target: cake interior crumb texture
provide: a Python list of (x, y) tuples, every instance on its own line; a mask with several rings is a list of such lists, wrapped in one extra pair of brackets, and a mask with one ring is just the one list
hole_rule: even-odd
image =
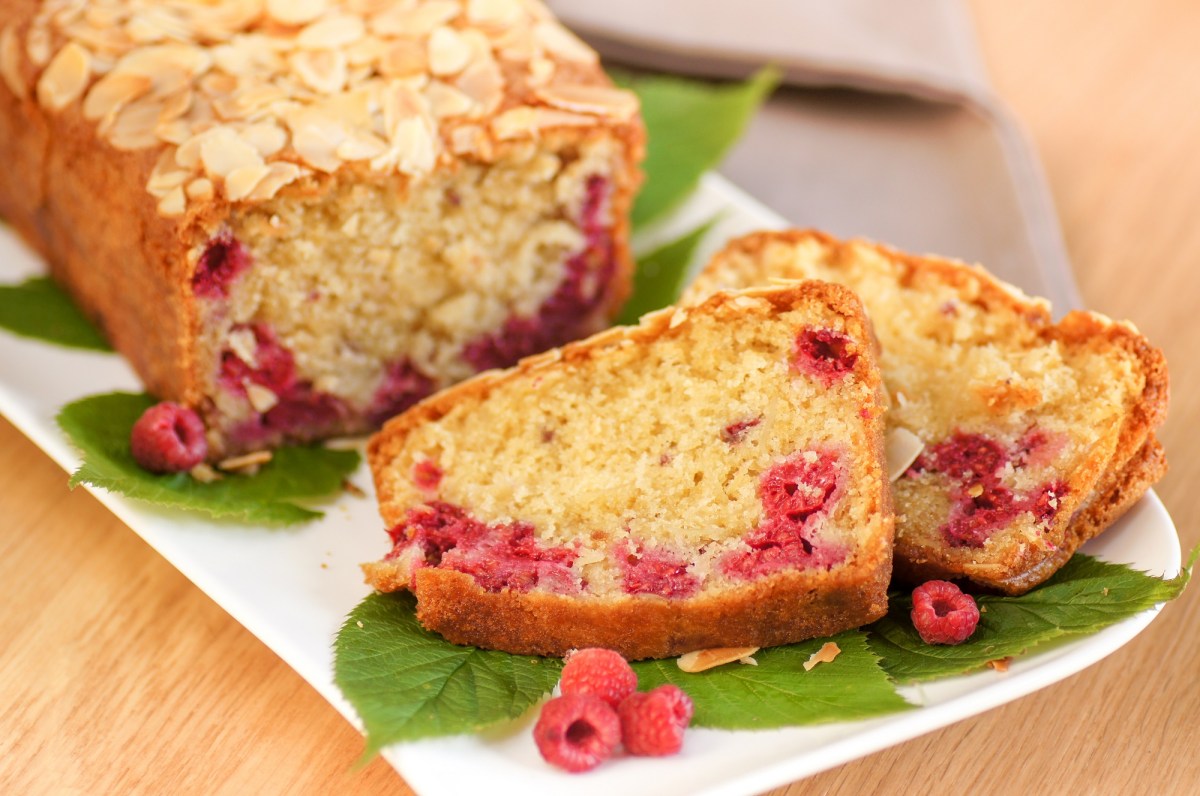
[[(880, 467), (882, 405), (868, 335), (848, 293), (837, 288), (838, 304), (830, 308), (823, 293), (793, 289), (718, 299), (688, 313), (665, 311), (634, 330), (618, 329), (524, 365), (508, 375), (468, 382), (398, 418), (373, 440), (371, 457), (384, 517), (396, 546), (384, 561), (366, 567), (371, 581), (382, 589), (413, 588), (422, 599), (421, 576), (432, 568), (468, 574), (483, 593), (548, 597), (574, 605), (634, 611), (637, 604), (665, 607), (745, 600), (774, 581), (785, 592), (856, 582), (863, 588), (857, 624), (880, 609), (890, 564), (890, 519)], [(731, 626), (710, 628), (709, 637), (671, 637), (679, 630), (668, 622), (654, 648), (659, 655), (753, 637), (772, 640), (829, 623), (805, 614), (804, 599), (795, 599), (790, 631), (765, 632)], [(838, 341), (834, 355), (847, 367), (817, 372), (807, 366), (805, 341), (814, 335)]]
[(911, 257), (863, 242), (840, 243), (818, 233), (794, 232), (756, 234), (733, 243), (716, 257), (685, 298), (696, 301), (713, 290), (766, 282), (771, 278), (823, 279), (847, 284), (861, 296), (882, 346), (881, 365), (891, 399), (887, 424), (916, 433), (927, 448), (893, 487), (897, 514), (897, 571), (915, 576), (965, 577), (1004, 591), (1024, 591), (1049, 576), (1082, 541), (1101, 530), (1100, 509), (1116, 501), (1112, 490), (1122, 490), (1120, 501), (1126, 506), (1161, 474), (1160, 454), (1152, 432), (1166, 411), (1166, 376), (1162, 356), (1130, 327), (1092, 313), (1072, 313), (1055, 326), (1044, 301), (1028, 298), (975, 267), (945, 260)]

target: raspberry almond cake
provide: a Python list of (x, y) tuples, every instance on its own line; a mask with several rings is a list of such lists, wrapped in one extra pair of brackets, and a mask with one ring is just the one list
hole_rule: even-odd
[(635, 96), (611, 86), (593, 53), (535, 0), (10, 0), (0, 10), (0, 212), (45, 256), (55, 276), (129, 360), (153, 394), (197, 409), (207, 425), (210, 458), (368, 429), (449, 383), (606, 327), (629, 289), (628, 211), (639, 180), (644, 137)]
[(883, 616), (891, 570), (892, 518), (883, 459), (884, 399), (870, 332), (856, 297), (841, 286), (813, 283), (714, 296), (690, 310), (668, 309), (646, 316), (640, 326), (615, 329), (533, 358), (506, 372), (484, 374), (431, 398), (388, 423), (369, 445), (369, 458), (392, 548), (382, 560), (363, 566), (370, 584), (383, 592), (408, 589), (416, 595), (419, 621), (454, 642), (526, 654), (561, 655), (573, 648), (606, 647), (630, 658), (666, 657), (711, 647), (779, 645), (856, 627)]
[(794, 230), (753, 234), (733, 242), (714, 258), (684, 297), (684, 303), (702, 301), (709, 292), (782, 279), (823, 279), (849, 285), (863, 300), (882, 348), (880, 363), (892, 401), (888, 415), (889, 434), (914, 434), (925, 447), (893, 485), (896, 514), (895, 564), (897, 576), (910, 581), (963, 578), (1009, 594), (1021, 594), (1047, 579), (1086, 541), (1114, 522), (1165, 472), (1165, 456), (1153, 432), (1166, 417), (1167, 371), (1163, 355), (1127, 322), (1115, 322), (1094, 312), (1072, 312), (1053, 324), (1047, 301), (1027, 297), (980, 268), (944, 259), (912, 256), (866, 242), (841, 242), (816, 232)]

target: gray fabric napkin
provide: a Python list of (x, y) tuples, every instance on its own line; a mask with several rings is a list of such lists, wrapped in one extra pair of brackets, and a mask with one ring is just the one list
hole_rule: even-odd
[(768, 104), (720, 171), (797, 226), (817, 227), (841, 236), (865, 236), (912, 251), (933, 252), (980, 263), (1028, 292), (1050, 298), (1058, 312), (1081, 305), (1044, 175), (1029, 143), (1012, 116), (991, 91), (968, 13), (959, 0), (756, 0), (548, 0), (561, 18), (610, 60), (641, 67), (712, 77), (741, 77), (767, 62), (782, 68), (787, 84)]

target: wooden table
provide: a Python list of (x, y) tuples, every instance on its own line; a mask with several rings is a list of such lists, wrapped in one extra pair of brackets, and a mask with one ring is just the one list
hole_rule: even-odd
[[(400, 778), (378, 759), (359, 771), (352, 767), (362, 748), (360, 736), (290, 669), (82, 490), (68, 494), (63, 473), (7, 422), (0, 421), (0, 574), (4, 604), (0, 627), (0, 793), (111, 793), (410, 793)], [(1193, 0), (1122, 3), (1091, 0), (975, 0), (972, 4), (996, 88), (1028, 126), (1048, 172), (1071, 256), (1087, 303), (1111, 315), (1131, 318), (1166, 351), (1172, 368), (1173, 406), (1162, 436), (1173, 469), (1157, 490), (1178, 524), (1185, 550), (1200, 542), (1200, 505), (1193, 480), (1200, 480), (1200, 307), (1200, 14)], [(1007, 706), (788, 787), (778, 793), (1121, 793), (1191, 793), (1200, 781), (1200, 690), (1195, 683), (1195, 662), (1200, 656), (1200, 588), (1194, 586), (1131, 644), (1079, 675)]]

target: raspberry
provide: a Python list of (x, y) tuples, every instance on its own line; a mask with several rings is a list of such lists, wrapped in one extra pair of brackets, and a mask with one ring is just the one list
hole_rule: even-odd
[(620, 717), (622, 736), (626, 751), (633, 755), (652, 756), (664, 756), (678, 753), (682, 746), (684, 731), (690, 722), (694, 710), (692, 701), (684, 691), (675, 685), (661, 685), (648, 692), (632, 694), (621, 703), (618, 712)]
[(244, 246), (229, 233), (225, 232), (210, 240), (199, 260), (193, 278), (193, 289), (197, 296), (212, 299), (225, 298), (233, 281), (251, 265), (251, 256)]
[(172, 402), (161, 402), (147, 409), (132, 427), (130, 441), (133, 457), (142, 468), (154, 473), (170, 473), (186, 471), (203, 461), (208, 452), (204, 426), (199, 416), (191, 409)]
[(588, 771), (611, 756), (621, 740), (621, 723), (615, 710), (599, 697), (587, 695), (564, 695), (545, 702), (533, 732), (534, 739), (540, 753), (547, 762), (573, 773)]
[(914, 590), (911, 617), (914, 626), (925, 643), (954, 645), (964, 642), (974, 633), (980, 617), (980, 613), (973, 597), (964, 593), (954, 583), (931, 579)]
[(797, 372), (814, 377), (827, 387), (842, 378), (853, 369), (858, 357), (854, 342), (851, 338), (844, 334), (831, 329), (805, 326), (796, 337), (792, 366)]
[(626, 697), (637, 690), (637, 675), (620, 654), (610, 650), (599, 648), (590, 648), (577, 651), (570, 655), (563, 669), (560, 682), (561, 692), (565, 695), (589, 695), (598, 697), (616, 709)]

